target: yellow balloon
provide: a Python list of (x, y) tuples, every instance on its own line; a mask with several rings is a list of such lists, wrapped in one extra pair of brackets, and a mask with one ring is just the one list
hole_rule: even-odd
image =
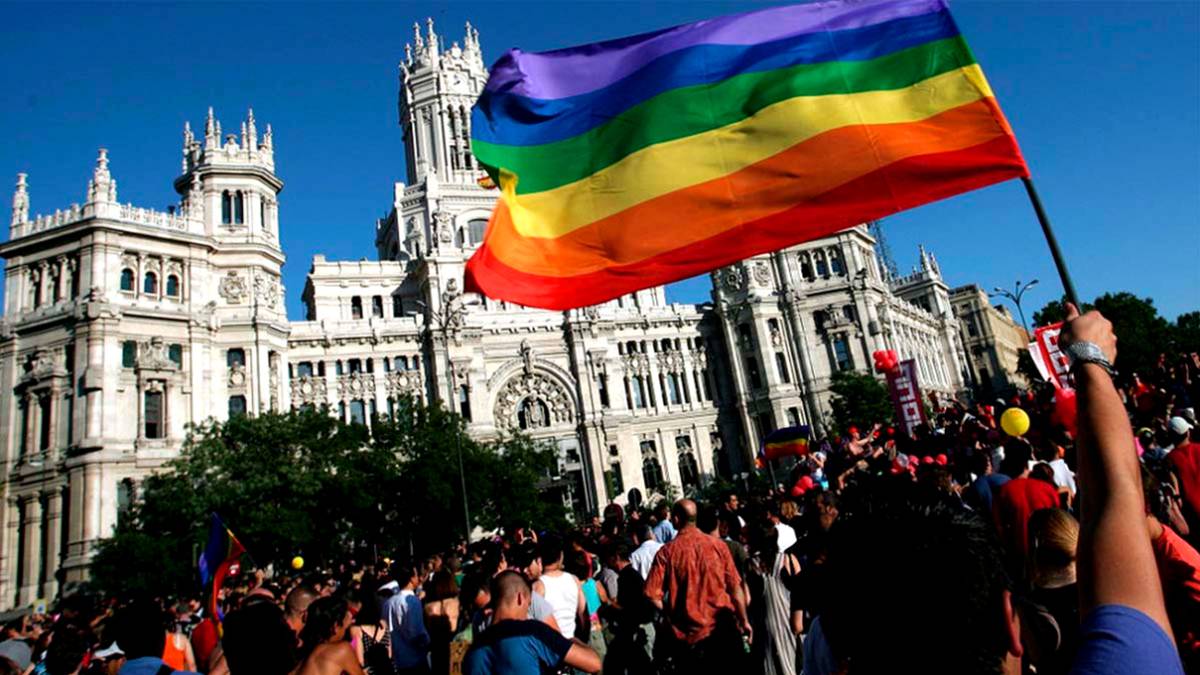
[(1002, 415), (1000, 422), (1001, 427), (1009, 436), (1019, 437), (1024, 435), (1030, 429), (1030, 419), (1027, 413), (1020, 408), (1014, 407), (1006, 410)]
[(304, 559), (300, 556), (296, 556), (291, 560), (291, 565), (293, 569), (298, 570), (302, 569), (304, 565)]

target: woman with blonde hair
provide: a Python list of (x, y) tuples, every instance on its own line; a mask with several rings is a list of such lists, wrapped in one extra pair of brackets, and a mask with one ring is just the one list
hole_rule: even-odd
[(1028, 660), (1036, 665), (1038, 674), (1068, 673), (1077, 648), (1077, 635), (1080, 622), (1078, 593), (1076, 585), (1076, 556), (1079, 534), (1079, 522), (1069, 513), (1061, 509), (1052, 508), (1037, 510), (1029, 517), (1027, 567), (1031, 589), (1029, 595), (1030, 605), (1022, 616), (1023, 640), (1029, 647)]

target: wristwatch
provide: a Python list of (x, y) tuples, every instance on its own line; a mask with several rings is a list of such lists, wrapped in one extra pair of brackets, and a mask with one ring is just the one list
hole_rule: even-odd
[(1065, 352), (1070, 359), (1072, 372), (1079, 364), (1090, 363), (1098, 365), (1108, 373), (1110, 377), (1115, 377), (1116, 372), (1112, 364), (1108, 361), (1100, 347), (1093, 343), (1085, 341), (1076, 341), (1071, 343), (1066, 347)]

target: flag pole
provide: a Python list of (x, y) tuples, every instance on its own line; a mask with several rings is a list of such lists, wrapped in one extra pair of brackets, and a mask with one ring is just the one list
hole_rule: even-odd
[(1074, 285), (1059, 247), (1053, 229), (1044, 209), (1036, 189), (1030, 177), (1026, 176), (1021, 179), (1025, 187), (1030, 200), (1041, 226), (1064, 289), (1067, 300), (1082, 310)]

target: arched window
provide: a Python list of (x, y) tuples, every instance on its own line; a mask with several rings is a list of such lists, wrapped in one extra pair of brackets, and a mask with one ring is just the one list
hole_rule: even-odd
[(384, 315), (383, 301), (382, 296), (377, 295), (372, 297), (372, 316), (378, 318), (382, 318)]
[(679, 457), (679, 468), (681, 481), (685, 492), (695, 489), (699, 487), (699, 471), (698, 464), (692, 452), (682, 452)]
[(643, 459), (642, 472), (644, 485), (647, 492), (658, 491), (663, 482), (663, 475), (661, 465), (658, 459), (653, 456), (648, 456)]
[(166, 295), (173, 297), (177, 297), (180, 295), (179, 284), (179, 279), (177, 275), (172, 274), (167, 276), (166, 287)]
[(351, 309), (352, 319), (363, 319), (363, 311), (362, 298), (359, 296), (353, 296), (351, 300)]
[(135, 276), (133, 270), (129, 268), (124, 268), (121, 273), (120, 282), (120, 291), (131, 292), (134, 292)]
[(815, 255), (816, 275), (822, 278), (829, 278), (829, 271), (827, 262), (823, 253), (818, 251)]
[(409, 362), (407, 356), (399, 356), (395, 358), (396, 370), (401, 370), (405, 371), (409, 370)]
[(233, 224), (244, 224), (244, 204), (245, 196), (242, 191), (237, 191), (234, 196), (233, 201)]
[(485, 237), (487, 224), (487, 219), (473, 219), (468, 222), (468, 227), (469, 241), (471, 245), (481, 245)]
[(144, 277), (143, 290), (144, 294), (149, 294), (156, 295), (158, 292), (158, 280), (157, 275), (153, 272), (147, 272)]
[(811, 256), (807, 253), (800, 254), (800, 269), (802, 277), (807, 281), (811, 281), (815, 279), (811, 258)]
[(519, 404), (517, 416), (519, 428), (523, 430), (536, 429), (546, 427), (550, 425), (550, 419), (548, 406), (539, 399), (533, 398), (526, 398)]
[(830, 266), (833, 274), (840, 276), (845, 274), (845, 269), (840, 254), (835, 250), (831, 250), (829, 258), (830, 262)]
[(231, 224), (232, 220), (232, 198), (229, 191), (223, 191), (221, 199), (221, 220), (222, 224)]

